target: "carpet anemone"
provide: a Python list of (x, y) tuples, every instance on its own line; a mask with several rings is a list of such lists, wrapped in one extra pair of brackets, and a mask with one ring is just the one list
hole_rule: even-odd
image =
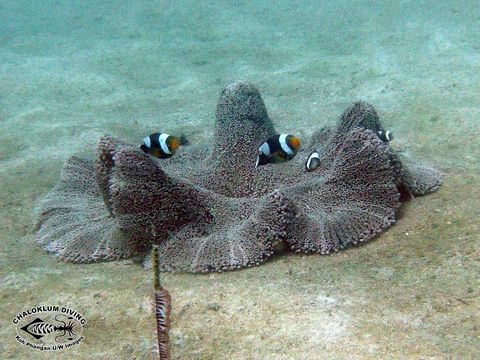
[[(430, 193), (440, 186), (442, 180), (438, 171), (397, 153), (378, 135), (383, 129), (376, 111), (370, 104), (358, 102), (349, 107), (340, 118), (336, 126), (324, 128), (314, 133), (308, 145), (292, 160), (281, 164), (271, 164), (254, 168), (259, 145), (276, 132), (259, 92), (251, 83), (239, 81), (228, 86), (222, 91), (217, 107), (213, 145), (183, 147), (171, 159), (157, 160), (140, 151), (138, 147), (105, 135), (98, 141), (96, 162), (73, 157), (67, 161), (60, 181), (41, 203), (36, 240), (47, 250), (62, 260), (83, 263), (146, 255), (154, 245), (158, 245), (160, 270), (196, 272), (223, 271), (255, 266), (286, 249), (294, 252), (328, 254), (352, 245), (368, 241), (394, 224), (400, 201), (400, 189), (414, 196)], [(313, 171), (306, 171), (305, 161), (312, 151), (318, 152), (321, 164)]]

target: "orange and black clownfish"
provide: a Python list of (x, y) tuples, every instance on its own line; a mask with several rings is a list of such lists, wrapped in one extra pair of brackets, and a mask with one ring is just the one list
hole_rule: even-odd
[(389, 141), (393, 140), (393, 134), (389, 131), (381, 130), (377, 132), (378, 136), (381, 140), (385, 142), (389, 142)]
[(259, 147), (259, 151), (255, 167), (261, 166), (270, 163), (279, 163), (287, 161), (293, 159), (299, 150), (300, 148), (300, 140), (296, 136), (287, 134), (282, 134), (278, 135), (274, 135), (269, 138)]
[(153, 133), (144, 139), (142, 144), (140, 145), (140, 149), (146, 153), (158, 158), (163, 159), (172, 157), (175, 153), (180, 145), (182, 145), (181, 141), (175, 137), (165, 133)]

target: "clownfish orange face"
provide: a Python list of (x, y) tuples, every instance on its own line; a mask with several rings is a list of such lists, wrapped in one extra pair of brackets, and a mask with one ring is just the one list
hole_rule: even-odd
[(173, 154), (176, 152), (180, 145), (180, 144), (179, 140), (175, 137), (171, 136), (169, 136), (166, 140), (167, 145), (170, 150)]
[(298, 149), (299, 151), (301, 145), (300, 141), (298, 137), (292, 135), (288, 135), (286, 139), (288, 145), (294, 152), (298, 152)]

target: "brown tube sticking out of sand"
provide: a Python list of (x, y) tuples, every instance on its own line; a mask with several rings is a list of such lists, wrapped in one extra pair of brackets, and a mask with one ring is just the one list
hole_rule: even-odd
[(154, 273), (155, 307), (155, 311), (157, 326), (157, 330), (159, 354), (159, 360), (170, 360), (170, 350), (169, 337), (168, 333), (170, 326), (171, 298), (167, 290), (162, 287), (160, 283), (160, 275), (158, 253), (158, 246), (153, 246), (153, 250), (152, 257)]

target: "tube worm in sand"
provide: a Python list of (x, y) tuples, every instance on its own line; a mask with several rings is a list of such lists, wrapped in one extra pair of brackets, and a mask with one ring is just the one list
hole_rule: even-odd
[(167, 290), (162, 287), (160, 283), (160, 276), (158, 250), (158, 246), (154, 246), (152, 256), (154, 273), (155, 307), (155, 311), (157, 326), (157, 330), (159, 354), (159, 360), (169, 360), (170, 358), (169, 352), (170, 348), (168, 331), (170, 327), (171, 298)]

